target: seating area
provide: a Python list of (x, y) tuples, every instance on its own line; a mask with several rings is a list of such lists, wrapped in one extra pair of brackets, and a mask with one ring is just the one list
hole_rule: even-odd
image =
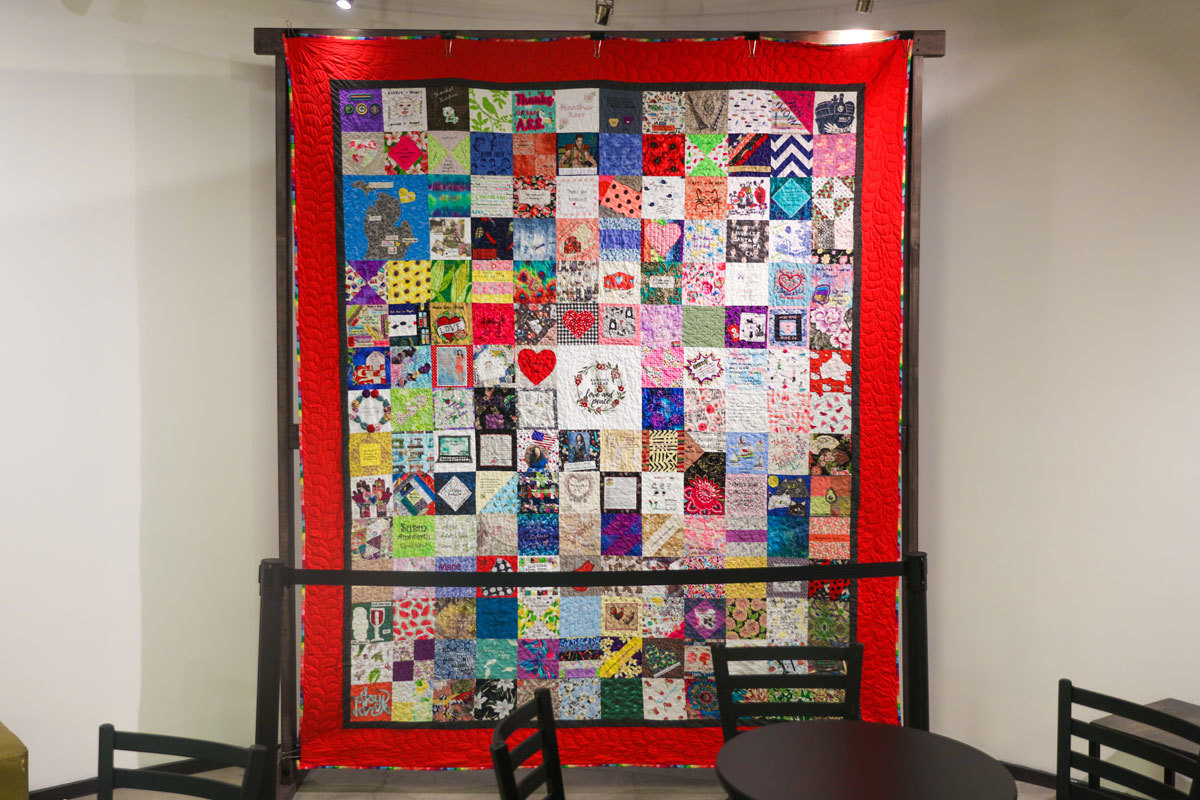
[(1186, 628), (1200, 604), (1190, 493), (1200, 480), (1200, 316), (1195, 221), (1200, 213), (1200, 0), (436, 0), (10, 0), (4, 3), (3, 269), (3, 521), (0, 545), (0, 800), (368, 800), (1146, 800), (1200, 800), (1200, 645)]
[[(738, 738), (752, 755), (723, 747), (716, 771), (690, 769), (681, 774), (634, 768), (562, 769), (551, 691), (542, 688), (495, 726), (490, 749), (495, 783), (484, 773), (356, 773), (352, 771), (317, 772), (297, 793), (352, 798), (442, 796), (459, 800), (479, 800), (499, 794), (500, 800), (607, 796), (716, 798), (725, 796), (749, 800), (790, 797), (794, 780), (822, 781), (819, 764), (824, 759), (836, 767), (825, 796), (853, 798), (878, 795), (879, 785), (864, 795), (864, 785), (844, 776), (845, 761), (854, 751), (872, 754), (861, 768), (875, 773), (886, 795), (902, 782), (901, 798), (966, 796), (1015, 800), (1123, 800), (1132, 796), (1169, 800), (1195, 800), (1200, 794), (1200, 725), (1157, 709), (1076, 687), (1066, 678), (1059, 682), (1057, 769), (1052, 787), (1014, 782), (1006, 769), (975, 749), (918, 731), (858, 722), (862, 647), (713, 647), (723, 734), (727, 743)], [(271, 796), (267, 748), (261, 745), (244, 748), (192, 739), (117, 731), (109, 724), (100, 728), (98, 800), (122, 800), (130, 789), (224, 800), (252, 800)], [(218, 771), (195, 776), (156, 768), (114, 768), (113, 755), (119, 750), (195, 759)], [(787, 752), (814, 761), (807, 769), (787, 762)], [(763, 760), (743, 778), (737, 768), (754, 757)], [(1080, 710), (1105, 713), (1102, 718), (1084, 721), (1075, 716)], [(811, 755), (835, 741), (835, 752)]]

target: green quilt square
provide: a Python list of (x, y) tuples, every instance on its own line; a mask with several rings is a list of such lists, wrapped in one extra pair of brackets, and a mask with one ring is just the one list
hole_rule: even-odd
[(601, 719), (639, 719), (643, 717), (642, 693), (641, 680), (637, 678), (601, 679)]
[(683, 345), (697, 347), (725, 347), (724, 322), (724, 307), (689, 306), (683, 308)]
[(426, 432), (433, 430), (433, 397), (431, 389), (414, 389), (392, 388), (390, 393), (393, 416), (393, 431)]
[(454, 303), (472, 303), (472, 270), (470, 261), (446, 260), (436, 260), (432, 262), (430, 284), (434, 301)]
[(435, 525), (436, 519), (432, 516), (405, 517), (397, 516), (392, 518), (393, 536), (393, 554), (399, 558), (408, 558), (431, 557), (435, 555), (436, 532)]
[(517, 641), (513, 639), (476, 639), (475, 669), (477, 678), (506, 679), (515, 679), (517, 675)]

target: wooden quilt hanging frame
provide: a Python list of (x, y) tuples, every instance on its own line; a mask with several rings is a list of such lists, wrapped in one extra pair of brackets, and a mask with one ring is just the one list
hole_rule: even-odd
[[(924, 557), (918, 555), (918, 444), (920, 223), (923, 67), (925, 58), (939, 58), (945, 54), (945, 32), (936, 30), (855, 32), (855, 42), (898, 37), (913, 40), (907, 116), (903, 244), (903, 382), (901, 406), (901, 556), (909, 563), (901, 631), (901, 685), (905, 725), (928, 727), (928, 683), (924, 605)], [(299, 428), (297, 423), (294, 252), (292, 235), (291, 136), (287, 67), (284, 58), (285, 36), (388, 37), (439, 37), (445, 40), (448, 53), (456, 37), (478, 38), (533, 39), (590, 36), (598, 49), (605, 34), (559, 31), (465, 31), (255, 28), (254, 52), (275, 58), (276, 216), (276, 332), (278, 537), (279, 567), (292, 571), (299, 565), (297, 492)], [(275, 650), (268, 659), (260, 652), (259, 720), (256, 741), (272, 744), (277, 770), (266, 796), (291, 797), (302, 778), (298, 765), (298, 618), (293, 580), (272, 578), (272, 570), (265, 569), (264, 588), (275, 580), (277, 592), (264, 591), (264, 621), (268, 630), (260, 630), (260, 647)], [(846, 43), (845, 31), (733, 33), (709, 31), (620, 31), (619, 36), (638, 39), (722, 38), (744, 36), (752, 49), (760, 38), (827, 44)], [(278, 686), (278, 696), (263, 696), (265, 687)], [(918, 588), (920, 600), (908, 607)]]

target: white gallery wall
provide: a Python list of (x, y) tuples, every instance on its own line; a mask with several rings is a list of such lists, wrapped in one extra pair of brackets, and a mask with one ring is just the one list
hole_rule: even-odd
[[(0, 133), (0, 372), (7, 388), (0, 400), (0, 719), (29, 744), (34, 789), (94, 776), (98, 724), (246, 742), (252, 739), (258, 559), (273, 554), (275, 537), (273, 71), (250, 47), (254, 25), (590, 29), (591, 0), (392, 2), (361, 0), (349, 15), (322, 1), (35, 0), (0, 11), (0, 101), (8, 112)], [(1200, 604), (1200, 535), (1190, 503), (1200, 475), (1200, 357), (1200, 269), (1193, 245), (1200, 206), (1200, 50), (1194, 47), (1200, 7), (1190, 0), (1073, 0), (879, 1), (871, 18), (854, 14), (851, 0), (721, 3), (704, 0), (617, 1), (612, 29), (946, 28), (949, 55), (926, 65), (921, 344), (921, 544), (931, 555), (932, 727), (1011, 762), (1052, 769), (1055, 681), (1065, 675), (1088, 687), (1146, 701), (1170, 695), (1199, 702), (1200, 644), (1190, 632)]]

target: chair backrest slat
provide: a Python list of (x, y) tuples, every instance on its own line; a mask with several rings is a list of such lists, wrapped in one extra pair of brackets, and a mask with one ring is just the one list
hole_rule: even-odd
[(495, 730), (493, 741), (505, 739), (518, 729), (529, 726), (531, 722), (538, 717), (538, 706), (536, 702), (531, 701), (514, 710), (510, 715), (500, 722)]
[(841, 647), (797, 645), (726, 647), (726, 661), (791, 660), (818, 661), (845, 661), (848, 648)]
[(1154, 727), (1188, 740), (1200, 749), (1200, 726), (1162, 711), (1114, 697), (1087, 690), (1072, 687), (1072, 703), (1122, 717)]
[(514, 768), (518, 768), (535, 753), (542, 750), (544, 739), (540, 730), (535, 730), (532, 734), (511, 749), (510, 754)]
[(114, 787), (119, 788), (138, 789), (163, 792), (202, 798), (209, 800), (242, 800), (243, 796), (241, 786), (198, 776), (154, 771), (150, 769), (145, 770), (117, 768), (114, 772)]
[(738, 719), (769, 717), (833, 717), (844, 718), (845, 710), (845, 703), (796, 701), (777, 701), (773, 702), (757, 702), (735, 703)]
[(543, 762), (526, 775), (521, 778), (517, 785), (518, 792), (521, 800), (527, 798), (539, 787), (546, 781), (548, 771), (545, 763)]
[(176, 756), (214, 762), (226, 766), (247, 767), (251, 754), (249, 749), (226, 744), (190, 738), (130, 732), (114, 731), (114, 746), (116, 750)]
[(1142, 774), (1101, 759), (1092, 757), (1072, 751), (1070, 765), (1074, 768), (1158, 800), (1187, 800), (1187, 795), (1175, 788)]
[(750, 675), (731, 674), (729, 678), (731, 689), (771, 688), (846, 689), (848, 684), (847, 676), (838, 674), (810, 674)]
[[(125, 788), (158, 791), (217, 800), (258, 800), (266, 777), (267, 748), (262, 745), (244, 748), (197, 739), (119, 731), (109, 724), (101, 726), (99, 734), (98, 783), (98, 800), (111, 800), (114, 789)], [(244, 771), (241, 785), (190, 775), (168, 772), (154, 768), (136, 769), (114, 768), (114, 754), (116, 750), (176, 756), (209, 762), (217, 766), (242, 767)]]
[(1095, 742), (1103, 746), (1124, 752), (1189, 778), (1197, 778), (1197, 770), (1200, 766), (1200, 761), (1157, 743), (1115, 729), (1071, 719), (1071, 732), (1072, 736)]
[[(1159, 800), (1200, 800), (1200, 727), (1166, 713), (1125, 700), (1074, 687), (1068, 679), (1059, 682), (1056, 796), (1059, 800), (1107, 800), (1129, 796), (1120, 790), (1101, 786), (1101, 781)], [(1196, 747), (1183, 751), (1109, 725), (1101, 725), (1073, 718), (1073, 710), (1076, 705), (1124, 718), (1195, 743)], [(1099, 757), (1102, 746), (1163, 768), (1162, 779), (1129, 769)], [(1168, 772), (1192, 778), (1190, 792), (1179, 790), (1167, 776)], [(1073, 737), (1087, 741), (1087, 754), (1073, 749)], [(1086, 775), (1086, 781), (1072, 778), (1072, 769)]]
[[(771, 717), (839, 717), (849, 719), (858, 719), (863, 647), (858, 642), (848, 647), (804, 646), (800, 645), (732, 647), (717, 643), (712, 646), (713, 662), (723, 734), (727, 741), (737, 734), (739, 719)], [(844, 673), (813, 673), (731, 674), (729, 663), (734, 662), (844, 662)], [(841, 690), (845, 693), (842, 702), (797, 700), (761, 701), (735, 697), (735, 693), (756, 689), (826, 689)]]
[[(541, 689), (534, 692), (534, 698), (516, 709), (496, 727), (491, 748), (493, 764), (502, 800), (525, 800), (542, 785), (546, 785), (546, 797), (550, 800), (564, 800), (564, 792), (561, 765), (557, 743), (552, 699), (549, 690)], [(510, 749), (507, 743), (509, 736), (519, 728), (528, 726), (532, 722), (536, 723), (536, 731)], [(543, 762), (517, 780), (516, 769), (540, 750)]]

